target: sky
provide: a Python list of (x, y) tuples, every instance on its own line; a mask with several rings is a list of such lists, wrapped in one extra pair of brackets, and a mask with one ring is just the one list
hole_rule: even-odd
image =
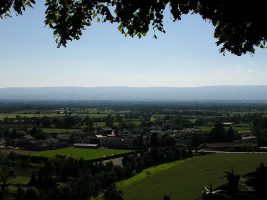
[(168, 12), (165, 16), (165, 34), (157, 33), (158, 39), (153, 39), (153, 30), (143, 39), (125, 37), (118, 32), (117, 26), (106, 23), (95, 23), (84, 32), (80, 40), (69, 42), (67, 48), (57, 48), (52, 30), (44, 26), (44, 5), (39, 0), (34, 9), (28, 9), (23, 16), (14, 16), (10, 19), (0, 20), (0, 88), (7, 87), (38, 87), (71, 86), (85, 87), (108, 86), (149, 87), (189, 87), (223, 85), (267, 85), (267, 50), (257, 49), (256, 54), (252, 56), (248, 54), (240, 57), (228, 53), (224, 56), (220, 53), (213, 35), (214, 30), (211, 24), (202, 20), (199, 15), (184, 15), (181, 21), (173, 23)]

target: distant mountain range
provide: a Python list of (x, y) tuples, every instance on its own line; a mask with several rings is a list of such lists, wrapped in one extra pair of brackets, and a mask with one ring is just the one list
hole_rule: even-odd
[(232, 100), (267, 101), (267, 86), (206, 86), (202, 87), (47, 87), (9, 88), (0, 88), (0, 100), (116, 100), (156, 101), (184, 101), (193, 100), (191, 101), (200, 100)]

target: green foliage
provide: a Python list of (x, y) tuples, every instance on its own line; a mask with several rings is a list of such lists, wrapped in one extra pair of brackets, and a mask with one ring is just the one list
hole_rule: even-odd
[(172, 136), (168, 135), (164, 135), (162, 138), (162, 146), (167, 146), (171, 147), (176, 145), (176, 139)]
[(156, 133), (152, 133), (154, 134), (151, 134), (150, 139), (150, 146), (153, 147), (159, 147), (160, 145), (160, 143), (158, 137)]
[(108, 187), (105, 192), (103, 198), (104, 196), (104, 200), (120, 200), (124, 199), (122, 197), (122, 193), (119, 189), (118, 191), (115, 185), (112, 185)]
[(209, 138), (208, 138), (210, 142), (221, 142), (225, 141), (225, 130), (222, 123), (221, 122), (217, 122), (214, 124), (214, 128), (212, 129), (211, 130), (209, 134)]
[(231, 151), (238, 152), (256, 152), (260, 150), (258, 145), (256, 144), (236, 144), (238, 145), (234, 145), (231, 147)]
[(260, 146), (267, 145), (267, 118), (257, 118), (259, 119), (254, 119), (253, 124), (253, 134), (257, 137), (258, 143)]
[(200, 145), (202, 141), (200, 135), (198, 134), (194, 134), (192, 138), (191, 143), (192, 147), (196, 148)]
[[(80, 39), (83, 30), (90, 26), (95, 19), (98, 22), (108, 22), (118, 24), (118, 30), (126, 36), (137, 37), (145, 37), (149, 29), (153, 29), (155, 38), (157, 38), (155, 31), (157, 31), (165, 33), (163, 21), (164, 21), (164, 11), (169, 10), (173, 21), (180, 21), (183, 14), (199, 14), (206, 21), (211, 22), (215, 29), (214, 36), (217, 40), (216, 44), (221, 47), (220, 52), (228, 51), (234, 54), (239, 55), (255, 52), (255, 47), (266, 48), (266, 42), (267, 34), (262, 21), (267, 18), (265, 10), (265, 6), (264, 2), (259, 0), (253, 1), (247, 1), (240, 3), (233, 3), (232, 1), (218, 0), (215, 2), (212, 0), (200, 0), (196, 1), (184, 0), (185, 1), (171, 0), (145, 1), (143, 0), (126, 0), (122, 1), (118, 0), (85, 1), (69, 0), (64, 1), (46, 0), (45, 3), (46, 8), (45, 15), (46, 15), (45, 24), (53, 29), (58, 46), (66, 46), (67, 42)], [(31, 7), (35, 4), (34, 0), (4, 0), (0, 2), (0, 18), (8, 17), (13, 11), (17, 14), (22, 14), (26, 7)]]
[(23, 200), (37, 200), (38, 198), (38, 190), (37, 192), (36, 188), (32, 187), (29, 187), (29, 189), (28, 187), (24, 193)]
[(235, 175), (233, 169), (233, 167), (231, 171), (232, 172), (225, 172), (226, 175), (224, 176), (226, 177), (228, 181), (227, 186), (227, 190), (229, 193), (233, 193), (237, 191), (238, 190), (238, 186), (240, 178), (240, 175)]
[(204, 186), (204, 190), (202, 192), (201, 200), (216, 200), (216, 197), (218, 197), (221, 191), (219, 190), (213, 190), (211, 183), (209, 187)]
[(27, 7), (33, 7), (34, 3), (35, 5), (35, 0), (2, 0), (0, 3), (0, 17), (10, 17), (11, 8), (12, 6), (14, 10), (17, 14), (21, 15), (26, 8)]
[(236, 131), (230, 126), (228, 129), (224, 128), (223, 124), (221, 122), (217, 122), (213, 125), (215, 126), (210, 130), (208, 137), (208, 141), (211, 142), (229, 142), (238, 139), (240, 139), (240, 137)]
[(23, 200), (24, 190), (23, 190), (21, 185), (19, 185), (17, 189), (17, 191), (15, 200)]

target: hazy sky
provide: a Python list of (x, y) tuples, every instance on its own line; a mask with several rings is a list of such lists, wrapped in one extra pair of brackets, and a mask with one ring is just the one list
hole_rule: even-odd
[(239, 57), (227, 53), (225, 57), (219, 53), (213, 37), (213, 27), (196, 15), (184, 16), (182, 21), (175, 23), (171, 22), (169, 12), (165, 17), (165, 24), (166, 34), (158, 33), (158, 40), (153, 39), (152, 32), (143, 39), (126, 38), (118, 32), (115, 25), (95, 23), (85, 32), (79, 41), (70, 42), (67, 48), (57, 48), (51, 30), (44, 26), (44, 8), (39, 0), (35, 9), (29, 9), (24, 15), (5, 20), (0, 20), (0, 87), (57, 86), (139, 86), (144, 87), (167, 86), (176, 87), (214, 85), (267, 85), (267, 50), (258, 49), (254, 56), (248, 55)]

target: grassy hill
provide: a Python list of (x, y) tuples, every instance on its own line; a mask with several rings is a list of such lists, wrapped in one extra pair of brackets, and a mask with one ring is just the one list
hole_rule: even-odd
[(204, 156), (196, 157), (182, 161), (178, 161), (167, 164), (160, 165), (156, 167), (152, 167), (131, 178), (118, 183), (119, 188), (123, 191), (125, 200), (162, 200), (164, 194), (170, 195), (171, 199), (184, 200), (192, 200), (198, 198), (200, 195), (204, 185), (208, 185), (211, 183), (214, 187), (226, 182), (224, 176), (224, 172), (229, 170), (233, 167), (235, 173), (242, 175), (250, 171), (252, 171), (259, 166), (260, 162), (267, 164), (267, 154), (253, 153), (243, 153), (241, 154), (212, 154)]

